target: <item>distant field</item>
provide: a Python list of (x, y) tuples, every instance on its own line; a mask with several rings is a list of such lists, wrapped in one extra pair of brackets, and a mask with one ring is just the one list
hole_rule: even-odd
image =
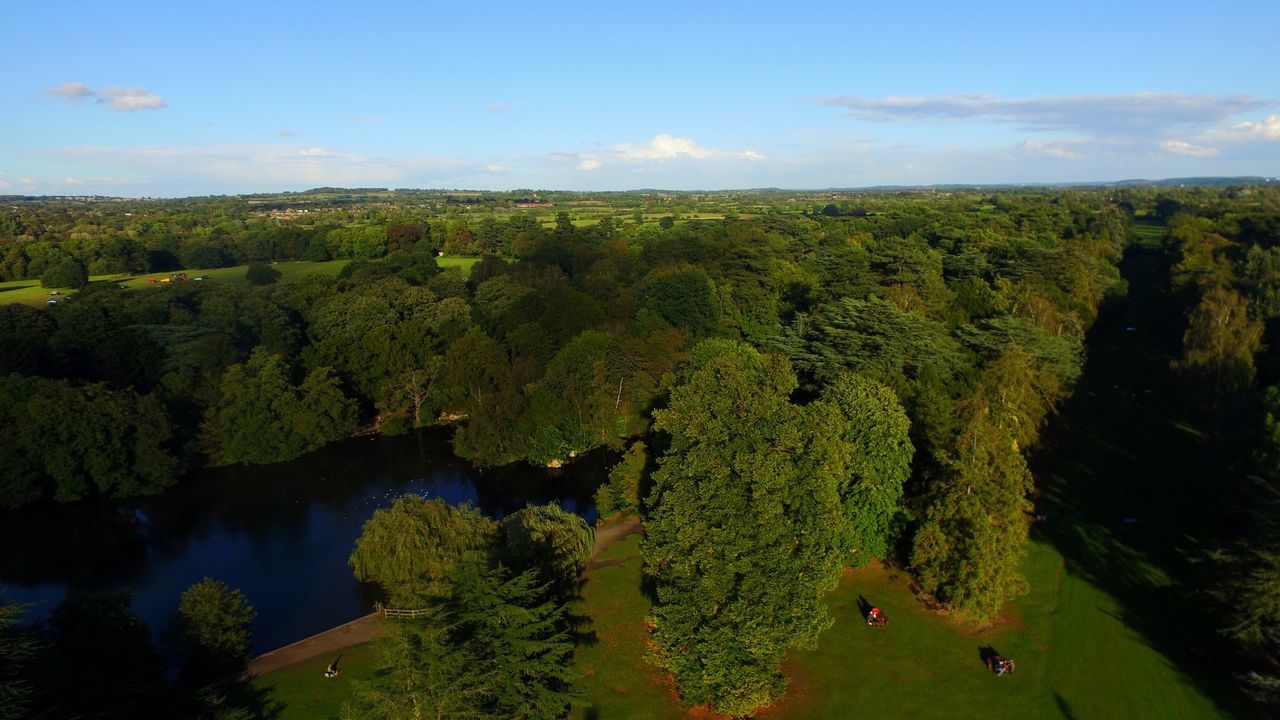
[(1163, 241), (1166, 229), (1164, 225), (1157, 222), (1149, 222), (1137, 221), (1132, 224), (1133, 232), (1137, 239), (1139, 245), (1154, 247), (1159, 247)]
[(480, 258), (472, 257), (437, 257), (436, 260), (438, 266), (445, 269), (453, 267), (459, 267), (464, 276), (469, 276), (472, 267), (479, 262)]
[[(34, 306), (44, 306), (50, 298), (50, 289), (41, 286), (39, 279), (28, 279), (0, 283), (0, 304), (11, 303), (22, 303)], [(311, 274), (335, 276), (349, 263), (351, 259), (341, 259), (322, 262), (290, 261), (276, 263), (273, 267), (280, 272), (282, 282), (294, 281)], [(166, 287), (169, 283), (161, 283), (162, 279), (171, 277), (174, 273), (168, 271), (139, 275), (98, 275), (89, 277), (91, 282), (115, 282), (133, 289)], [(202, 281), (189, 280), (185, 282), (216, 282), (235, 285), (247, 284), (246, 276), (247, 264), (232, 267), (202, 270), (185, 270), (189, 277), (205, 276), (208, 280)], [(480, 259), (470, 257), (438, 257), (437, 263), (441, 268), (459, 267), (464, 276), (469, 276), (471, 269)], [(74, 291), (63, 289), (63, 297), (73, 295)], [(147, 283), (155, 279), (155, 284)]]

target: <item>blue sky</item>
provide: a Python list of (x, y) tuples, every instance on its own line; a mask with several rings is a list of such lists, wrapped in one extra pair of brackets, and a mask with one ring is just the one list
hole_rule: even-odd
[(804, 188), (964, 182), (1059, 182), (1201, 175), (1280, 175), (1280, 74), (1275, 72), (1280, 3), (1269, 1), (1132, 2), (690, 3), (568, 3), (76, 2), (9, 0), (3, 14), (9, 29), (0, 52), (0, 192), (158, 196), (298, 190), (321, 185), (501, 189), (712, 189), (774, 186)]

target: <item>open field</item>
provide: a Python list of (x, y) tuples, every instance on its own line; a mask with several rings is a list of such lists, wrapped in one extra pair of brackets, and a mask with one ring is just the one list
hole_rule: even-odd
[(678, 700), (656, 669), (645, 662), (646, 634), (644, 620), (650, 606), (648, 598), (640, 591), (641, 565), (639, 550), (640, 534), (634, 534), (615, 544), (595, 560), (587, 572), (581, 599), (570, 606), (579, 642), (575, 655), (575, 671), (579, 676), (577, 688), (586, 699), (574, 707), (571, 718), (589, 720), (593, 718), (612, 719), (682, 718), (684, 714)]
[(367, 680), (373, 676), (380, 661), (380, 652), (373, 642), (341, 649), (340, 673), (337, 678), (326, 678), (323, 673), (334, 657), (326, 655), (312, 658), (253, 679), (254, 687), (270, 695), (272, 702), (280, 706), (280, 713), (277, 720), (318, 720), (337, 717), (345, 700), (351, 695), (351, 681)]
[[(98, 275), (89, 277), (91, 282), (115, 282), (133, 288), (165, 287), (169, 283), (161, 283), (162, 279), (171, 277), (176, 272), (185, 272), (191, 278), (201, 276), (209, 278), (205, 282), (217, 282), (236, 285), (248, 284), (245, 278), (247, 264), (230, 267), (201, 270), (168, 271), (137, 275)], [(41, 286), (41, 281), (37, 278), (4, 282), (0, 283), (0, 304), (18, 302), (34, 306), (44, 306), (50, 298), (50, 289)], [(320, 262), (292, 261), (279, 262), (271, 266), (281, 273), (281, 282), (295, 281), (309, 274), (335, 276), (352, 260), (342, 259)], [(474, 257), (440, 257), (435, 259), (441, 268), (458, 267), (466, 277), (479, 259)], [(75, 291), (63, 289), (63, 296), (73, 295)], [(150, 284), (147, 280), (156, 280), (155, 285)]]

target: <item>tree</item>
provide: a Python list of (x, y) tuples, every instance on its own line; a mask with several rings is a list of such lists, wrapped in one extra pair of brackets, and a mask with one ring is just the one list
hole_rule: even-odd
[(384, 395), (388, 409), (398, 409), (406, 405), (411, 409), (414, 425), (421, 426), (422, 422), (421, 409), (435, 393), (436, 382), (440, 375), (443, 364), (443, 357), (433, 356), (421, 367), (409, 368), (389, 378), (385, 383)]
[(910, 474), (914, 449), (909, 438), (909, 420), (893, 392), (879, 382), (845, 372), (825, 388), (820, 401), (810, 408), (810, 414), (820, 426), (811, 431), (816, 438), (825, 434), (832, 439), (826, 461), (835, 464), (828, 471), (841, 480), (840, 493), (848, 534), (845, 543), (851, 565), (860, 566), (874, 558), (883, 558), (888, 555), (903, 514), (903, 487)]
[(250, 626), (256, 614), (240, 591), (230, 588), (224, 583), (207, 577), (184, 591), (169, 624), (169, 637), (189, 679), (201, 682), (234, 678), (243, 672), (252, 656), (251, 635)]
[(46, 671), (49, 677), (55, 717), (137, 718), (154, 716), (163, 702), (164, 688), (160, 658), (145, 623), (129, 610), (130, 598), (127, 594), (94, 595), (72, 592), (50, 614), (48, 626), (50, 645), (50, 664)]
[(433, 613), (425, 619), (396, 623), (386, 639), (379, 641), (384, 656), (382, 667), (369, 683), (357, 683), (355, 697), (343, 710), (343, 719), (371, 718), (397, 720), (404, 718), (473, 719), (523, 718), (539, 720), (565, 717), (574, 696), (569, 685), (569, 668), (574, 644), (566, 632), (563, 605), (544, 599), (531, 571), (510, 576), (503, 569), (468, 560), (448, 573), (445, 595), (433, 603)]
[(642, 546), (646, 573), (655, 583), (657, 598), (649, 619), (653, 626), (653, 661), (672, 674), (686, 704), (708, 704), (724, 714), (745, 715), (779, 697), (786, 683), (777, 669), (788, 648), (809, 646), (830, 622), (822, 597), (838, 580), (845, 530), (838, 479), (824, 461), (831, 439), (810, 434), (821, 426), (788, 399), (797, 382), (787, 360), (724, 341), (706, 341), (694, 348), (690, 364), (671, 393), (669, 407), (655, 412), (656, 428), (671, 435), (671, 444), (653, 475), (652, 505)]
[(1233, 290), (1214, 287), (1207, 290), (1188, 318), (1188, 325), (1184, 334), (1182, 358), (1173, 362), (1173, 369), (1182, 374), (1188, 386), (1207, 403), (1247, 389), (1253, 382), (1255, 371), (1253, 355), (1262, 347), (1263, 324), (1249, 318), (1248, 301)]
[(716, 298), (715, 286), (705, 271), (694, 267), (682, 267), (654, 271), (644, 280), (643, 287), (646, 306), (673, 326), (683, 329), (695, 336), (706, 336), (714, 331), (720, 316), (720, 308)]
[(245, 276), (248, 283), (252, 285), (268, 285), (276, 283), (281, 277), (280, 271), (274, 268), (269, 264), (265, 262), (253, 262), (248, 265)]
[(88, 282), (88, 275), (83, 265), (73, 259), (67, 258), (57, 262), (42, 273), (40, 277), (42, 287), (49, 288), (81, 288)]
[(596, 494), (597, 511), (604, 517), (620, 512), (639, 509), (640, 502), (639, 498), (640, 486), (648, 460), (647, 447), (642, 441), (636, 441), (630, 446), (620, 462), (611, 469), (608, 482), (601, 485)]
[(220, 445), (220, 459), (225, 462), (269, 463), (292, 459), (334, 440), (348, 435), (355, 426), (355, 406), (341, 391), (330, 368), (321, 367), (309, 373), (300, 387), (293, 386), (288, 377), (288, 370), (280, 356), (260, 347), (255, 349), (247, 362), (228, 367), (221, 384), (221, 398), (212, 412), (212, 428)]
[(487, 720), (492, 717), (484, 710), (482, 703), (486, 690), (483, 680), (472, 671), (473, 660), (462, 651), (450, 645), (442, 622), (424, 621), (406, 621), (389, 624), (387, 638), (377, 641), (381, 654), (381, 663), (371, 681), (353, 681), (353, 698), (344, 705), (341, 716), (345, 720), (401, 720), (408, 718), (443, 720)]
[(564, 606), (556, 601), (543, 599), (544, 594), (531, 571), (509, 576), (500, 568), (488, 568), (473, 561), (458, 566), (450, 575), (451, 590), (437, 608), (448, 621), (448, 641), (471, 660), (468, 673), (479, 680), (481, 709), (490, 717), (551, 720), (565, 717), (574, 695), (569, 683), (573, 642), (566, 630)]
[(50, 495), (61, 503), (96, 495), (112, 497), (154, 493), (172, 484), (178, 465), (167, 447), (172, 425), (159, 401), (154, 396), (139, 396), (130, 389), (115, 391), (102, 384), (76, 386), (66, 381), (13, 375), (0, 376), (0, 428), (7, 440), (0, 444), (0, 506), (14, 507)]
[(956, 405), (960, 428), (951, 454), (941, 462), (941, 475), (926, 494), (923, 514), (914, 541), (910, 562), (925, 589), (963, 614), (984, 622), (997, 614), (1005, 602), (1025, 592), (1027, 585), (1017, 569), (1026, 552), (1031, 505), (1027, 497), (1032, 488), (1032, 477), (1020, 449), (1035, 442), (1039, 425), (1056, 399), (1060, 388), (1026, 353), (1014, 348), (987, 367), (975, 392)]
[(456, 507), (438, 499), (428, 500), (415, 495), (404, 495), (389, 508), (377, 510), (365, 524), (349, 560), (358, 580), (379, 583), (389, 594), (394, 602), (404, 602), (415, 608), (424, 597), (437, 596), (446, 591), (445, 577), (450, 570), (469, 555), (488, 555), (496, 533), (496, 525), (470, 506)]
[(577, 586), (577, 580), (592, 552), (595, 535), (594, 529), (576, 514), (565, 512), (555, 502), (539, 506), (528, 506), (504, 518), (500, 525), (502, 541), (501, 555), (506, 565), (518, 571), (533, 570), (539, 582), (564, 595), (570, 594)]

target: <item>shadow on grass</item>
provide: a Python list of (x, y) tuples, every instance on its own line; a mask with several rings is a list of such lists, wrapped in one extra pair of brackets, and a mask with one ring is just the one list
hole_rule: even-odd
[(1000, 654), (995, 648), (990, 645), (986, 645), (979, 647), (978, 652), (980, 661), (984, 667), (989, 669), (993, 659), (1000, 656)]
[(579, 615), (571, 612), (565, 612), (565, 621), (569, 632), (576, 645), (591, 647), (599, 643), (593, 620), (590, 616), (583, 614)]
[[(1119, 618), (1223, 710), (1237, 714), (1247, 708), (1225, 668), (1208, 667), (1196, 659), (1203, 649), (1222, 645), (1214, 618), (1206, 616), (1196, 599), (1196, 574), (1191, 560), (1200, 552), (1200, 541), (1211, 536), (1216, 522), (1214, 490), (1201, 466), (1197, 437), (1179, 415), (1178, 396), (1168, 364), (1180, 345), (1182, 322), (1180, 308), (1164, 289), (1167, 267), (1163, 254), (1149, 249), (1132, 249), (1120, 268), (1131, 289), (1127, 297), (1107, 303), (1089, 334), (1087, 366), (1073, 396), (1051, 424), (1033, 464), (1037, 480), (1037, 511), (1047, 517), (1034, 525), (1034, 536), (1053, 545), (1065, 558), (1068, 572), (1091, 582), (1114, 597), (1122, 609)], [(1059, 709), (1070, 718), (1070, 707), (1059, 697)]]
[(1054, 700), (1062, 716), (1067, 720), (1077, 720), (1077, 717), (1073, 711), (1069, 702), (1058, 693), (1054, 691)]
[(873, 606), (863, 595), (859, 595), (857, 602), (860, 616), (865, 619), (869, 613)]

